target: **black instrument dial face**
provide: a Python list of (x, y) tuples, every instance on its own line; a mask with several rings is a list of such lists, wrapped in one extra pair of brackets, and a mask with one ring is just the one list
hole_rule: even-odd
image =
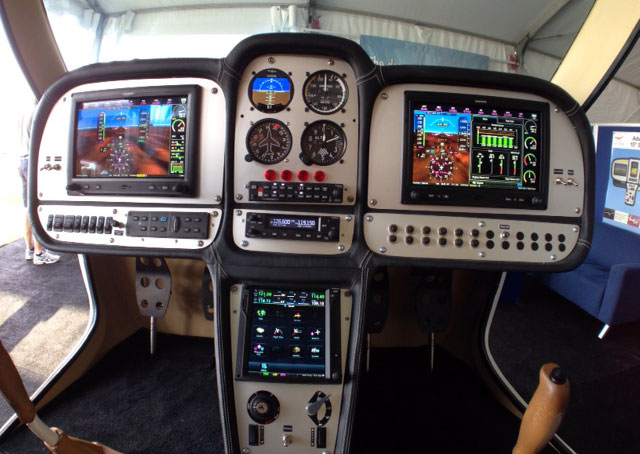
[(330, 114), (338, 111), (346, 104), (348, 97), (348, 88), (344, 79), (338, 74), (332, 71), (326, 70), (321, 70), (310, 75), (307, 79), (304, 85), (303, 92), (304, 101), (311, 110), (320, 114)]
[(285, 109), (289, 104), (293, 97), (293, 83), (286, 73), (278, 69), (273, 68), (263, 70), (255, 74), (249, 85), (249, 98), (254, 107), (260, 111), (266, 113), (276, 113)]
[(307, 165), (312, 163), (323, 166), (330, 165), (340, 160), (344, 154), (346, 149), (346, 137), (344, 132), (340, 126), (330, 121), (321, 120), (310, 124), (304, 131), (301, 138), (301, 145), (302, 153), (300, 157)]
[(287, 156), (291, 149), (292, 145), (292, 136), (290, 131), (282, 122), (272, 119), (266, 119), (257, 122), (251, 127), (247, 135), (246, 144), (250, 159), (265, 164), (273, 164), (281, 161)]

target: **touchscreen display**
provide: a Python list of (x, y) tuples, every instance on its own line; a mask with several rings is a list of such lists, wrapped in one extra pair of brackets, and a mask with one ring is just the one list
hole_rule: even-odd
[(540, 175), (539, 167), (541, 147), (540, 126), (541, 112), (537, 111), (487, 105), (473, 106), (457, 103), (435, 102), (413, 102), (411, 106), (411, 185), (444, 186), (475, 188), (494, 188), (519, 191), (535, 191), (539, 189)]
[(121, 97), (117, 99), (92, 99), (77, 103), (75, 112), (76, 124), (73, 160), (74, 178), (144, 178), (151, 177), (174, 178), (184, 178), (187, 134), (190, 119), (187, 114), (189, 110), (187, 94), (168, 96), (151, 96)]
[(264, 288), (253, 288), (249, 294), (247, 337), (245, 345), (246, 371), (249, 376), (278, 377), (325, 377), (327, 373), (327, 330), (329, 326), (328, 319), (328, 290), (284, 290)]

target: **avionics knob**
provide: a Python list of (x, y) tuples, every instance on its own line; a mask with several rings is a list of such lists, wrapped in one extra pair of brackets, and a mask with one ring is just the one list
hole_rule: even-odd
[(276, 420), (279, 415), (280, 405), (278, 400), (275, 395), (267, 391), (258, 391), (249, 398), (247, 405), (247, 410), (250, 417), (258, 424), (268, 424)]

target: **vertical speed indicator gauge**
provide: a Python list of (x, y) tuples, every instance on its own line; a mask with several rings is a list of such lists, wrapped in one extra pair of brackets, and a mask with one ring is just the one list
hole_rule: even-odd
[(300, 159), (307, 165), (315, 164), (324, 166), (333, 164), (341, 159), (345, 152), (346, 148), (346, 137), (344, 132), (340, 126), (330, 121), (322, 120), (311, 123), (304, 131), (301, 138), (301, 150)]
[(249, 98), (254, 107), (260, 111), (266, 113), (276, 113), (285, 109), (289, 104), (293, 97), (293, 84), (289, 76), (284, 72), (278, 69), (270, 68), (261, 71), (255, 74), (249, 85)]
[(292, 145), (292, 136), (290, 130), (282, 123), (273, 119), (267, 119), (256, 122), (247, 133), (246, 143), (247, 149), (249, 154), (245, 156), (245, 160), (250, 161), (254, 160), (263, 164), (273, 164), (281, 161), (287, 156), (291, 149)]
[(348, 97), (348, 87), (343, 77), (333, 71), (325, 70), (321, 70), (310, 75), (305, 82), (303, 89), (303, 97), (306, 104), (312, 111), (321, 114), (331, 114), (337, 112), (346, 104)]

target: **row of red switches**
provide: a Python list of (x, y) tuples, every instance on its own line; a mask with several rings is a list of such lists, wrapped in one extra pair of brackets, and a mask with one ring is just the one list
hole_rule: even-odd
[[(278, 175), (276, 171), (272, 169), (269, 169), (264, 171), (264, 176), (266, 180), (271, 181), (277, 179)], [(280, 178), (285, 181), (289, 181), (293, 179), (293, 171), (286, 169), (280, 172)], [(313, 172), (313, 179), (318, 182), (325, 181), (326, 175), (322, 170), (317, 170)], [(309, 178), (309, 172), (306, 170), (299, 170), (296, 175), (299, 181), (307, 181)]]

